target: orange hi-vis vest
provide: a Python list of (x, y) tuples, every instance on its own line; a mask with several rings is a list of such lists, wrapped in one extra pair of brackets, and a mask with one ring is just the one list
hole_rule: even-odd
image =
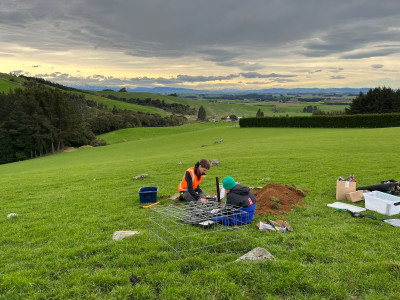
[(192, 168), (187, 169), (180, 184), (179, 183), (178, 190), (180, 192), (187, 191), (188, 189), (188, 185), (185, 178), (186, 174), (186, 172), (189, 172), (191, 176), (194, 190), (199, 186), (203, 178), (203, 175), (200, 176), (200, 180), (196, 175), (194, 169), (194, 167), (190, 167)]

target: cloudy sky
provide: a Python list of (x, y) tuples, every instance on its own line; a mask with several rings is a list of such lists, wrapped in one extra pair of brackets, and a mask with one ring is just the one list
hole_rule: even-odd
[(313, 87), (325, 88), (334, 87), (367, 87), (388, 86), (396, 89), (400, 88), (400, 1), (394, 0), (178, 0), (0, 0), (0, 72), (35, 76), (70, 86), (82, 85), (120, 87), (150, 87), (161, 86), (222, 89), (227, 88), (254, 89), (282, 87), (286, 88)]

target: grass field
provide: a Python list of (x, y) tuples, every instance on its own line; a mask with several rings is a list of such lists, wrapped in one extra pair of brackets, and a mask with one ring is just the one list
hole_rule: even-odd
[[(120, 101), (112, 100), (106, 97), (109, 95), (127, 99), (136, 98), (143, 100), (149, 98), (154, 100), (158, 99), (170, 103), (177, 103), (190, 106), (198, 110), (200, 106), (204, 107), (207, 114), (207, 118), (219, 120), (233, 114), (237, 116), (246, 117), (255, 117), (259, 108), (267, 116), (304, 116), (311, 115), (311, 113), (303, 113), (303, 108), (309, 106), (317, 106), (320, 110), (327, 111), (331, 111), (344, 110), (346, 106), (342, 105), (326, 105), (321, 102), (316, 103), (300, 102), (288, 103), (272, 102), (242, 101), (238, 100), (226, 101), (216, 101), (200, 99), (191, 99), (151, 93), (124, 92), (106, 91), (88, 91), (84, 93), (86, 99), (92, 100), (105, 105), (110, 109), (114, 107), (124, 110), (124, 109), (156, 114), (167, 116), (172, 113), (154, 107), (127, 103)], [(0, 92), (8, 92), (17, 88), (23, 88), (22, 84), (25, 80), (24, 78), (0, 73)], [(197, 118), (197, 114), (188, 117), (192, 120)], [(81, 94), (83, 92), (75, 91), (72, 93)], [(304, 95), (304, 97), (313, 97), (310, 95)]]
[[(23, 80), (23, 79), (13, 76), (2, 73), (0, 73), (0, 92), (10, 93), (8, 92), (11, 90), (13, 90), (17, 88), (21, 88), (23, 87), (19, 84), (24, 81)], [(10, 81), (11, 78), (14, 81)]]
[(207, 117), (210, 118), (216, 117), (218, 120), (222, 117), (226, 117), (232, 114), (235, 114), (239, 116), (255, 116), (257, 111), (259, 107), (256, 108), (253, 104), (241, 103), (237, 103), (237, 101), (230, 103), (218, 102), (214, 102), (205, 100), (195, 99), (197, 100), (191, 99), (171, 96), (149, 93), (125, 92), (119, 92), (101, 91), (96, 93), (97, 95), (102, 96), (112, 95), (121, 98), (127, 98), (125, 99), (134, 98), (143, 99), (150, 98), (154, 100), (158, 99), (167, 103), (177, 103), (194, 107), (198, 110), (200, 106), (204, 107), (207, 113)]
[[(399, 179), (399, 156), (394, 154), (400, 146), (399, 128), (373, 129), (244, 129), (220, 122), (188, 125), (171, 128), (135, 128), (100, 136), (111, 144), (105, 147), (79, 149), (74, 152), (66, 152), (27, 161), (0, 166), (0, 299), (271, 299), (399, 299), (400, 269), (398, 234), (400, 230), (380, 221), (353, 218), (347, 213), (336, 212), (325, 205), (335, 202), (336, 178), (355, 174), (359, 185), (374, 184), (386, 179)], [(141, 186), (159, 186), (158, 198), (163, 206), (172, 203), (167, 197), (175, 193), (184, 171), (202, 157), (221, 160), (221, 164), (210, 169), (202, 187), (209, 195), (215, 191), (215, 177), (233, 176), (241, 185), (260, 186), (267, 184), (262, 178), (270, 177), (270, 181), (282, 184), (295, 184), (298, 188), (311, 190), (305, 199), (306, 207), (296, 207), (285, 218), (295, 230), (290, 234), (259, 232), (255, 226), (256, 222), (275, 216), (256, 216), (256, 220), (245, 229), (252, 247), (264, 247), (275, 256), (276, 260), (257, 263), (234, 262), (242, 254), (232, 253), (220, 254), (211, 252), (191, 253), (179, 257), (168, 251), (164, 251), (160, 244), (147, 239), (147, 210), (140, 208), (138, 191)], [(121, 241), (112, 241), (112, 233), (118, 230), (139, 230), (140, 235)], [(134, 288), (128, 280), (132, 273), (141, 280)], [(150, 174), (147, 178), (135, 181), (131, 178), (142, 173)], [(17, 213), (18, 217), (7, 219), (8, 213)], [(212, 144), (221, 139), (225, 140), (223, 144)], [(376, 213), (367, 212), (378, 217), (384, 217)]]
[(168, 113), (164, 112), (161, 110), (155, 107), (139, 105), (115, 100), (109, 99), (105, 97), (93, 94), (84, 94), (86, 99), (89, 99), (97, 102), (106, 105), (108, 109), (112, 109), (114, 106), (119, 109), (126, 110), (131, 110), (143, 112), (147, 113), (158, 114), (159, 114), (163, 116), (171, 115)]
[(303, 113), (303, 108), (310, 105), (315, 106), (324, 111), (333, 111), (344, 110), (346, 106), (342, 105), (326, 105), (322, 103), (313, 103), (301, 102), (291, 103), (269, 102), (245, 101), (220, 101), (216, 102), (207, 100), (183, 98), (149, 93), (128, 93), (118, 92), (102, 91), (100, 92), (96, 92), (96, 96), (86, 96), (89, 97), (97, 97), (92, 99), (105, 104), (112, 108), (113, 104), (122, 109), (131, 109), (136, 110), (145, 108), (150, 112), (161, 113), (155, 108), (142, 106), (125, 103), (117, 101), (113, 101), (109, 99), (100, 97), (101, 96), (113, 95), (122, 98), (134, 98), (145, 99), (147, 98), (163, 100), (167, 103), (177, 103), (194, 107), (198, 110), (200, 106), (204, 107), (207, 113), (207, 117), (211, 119), (214, 117), (215, 119), (219, 120), (224, 117), (234, 114), (238, 116), (250, 117), (254, 117), (259, 109), (264, 112), (265, 115), (274, 116), (301, 116), (312, 115), (309, 113)]

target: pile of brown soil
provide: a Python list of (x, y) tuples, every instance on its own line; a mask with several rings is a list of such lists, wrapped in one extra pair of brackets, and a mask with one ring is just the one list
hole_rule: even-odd
[(305, 206), (301, 199), (310, 191), (297, 189), (296, 185), (282, 185), (275, 183), (271, 183), (258, 190), (252, 191), (256, 197), (257, 203), (256, 214), (261, 215), (266, 214), (270, 214), (278, 216), (285, 217), (285, 213), (292, 210), (294, 205), (298, 205)]
[(72, 147), (67, 147), (65, 148), (64, 148), (63, 152), (71, 152), (76, 151), (76, 148)]

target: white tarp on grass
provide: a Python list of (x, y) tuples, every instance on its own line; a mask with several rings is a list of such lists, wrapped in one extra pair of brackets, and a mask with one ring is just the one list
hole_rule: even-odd
[(366, 209), (365, 208), (353, 205), (341, 202), (333, 202), (335, 203), (327, 204), (328, 207), (330, 207), (338, 209), (346, 209), (352, 212), (359, 212), (366, 211)]

